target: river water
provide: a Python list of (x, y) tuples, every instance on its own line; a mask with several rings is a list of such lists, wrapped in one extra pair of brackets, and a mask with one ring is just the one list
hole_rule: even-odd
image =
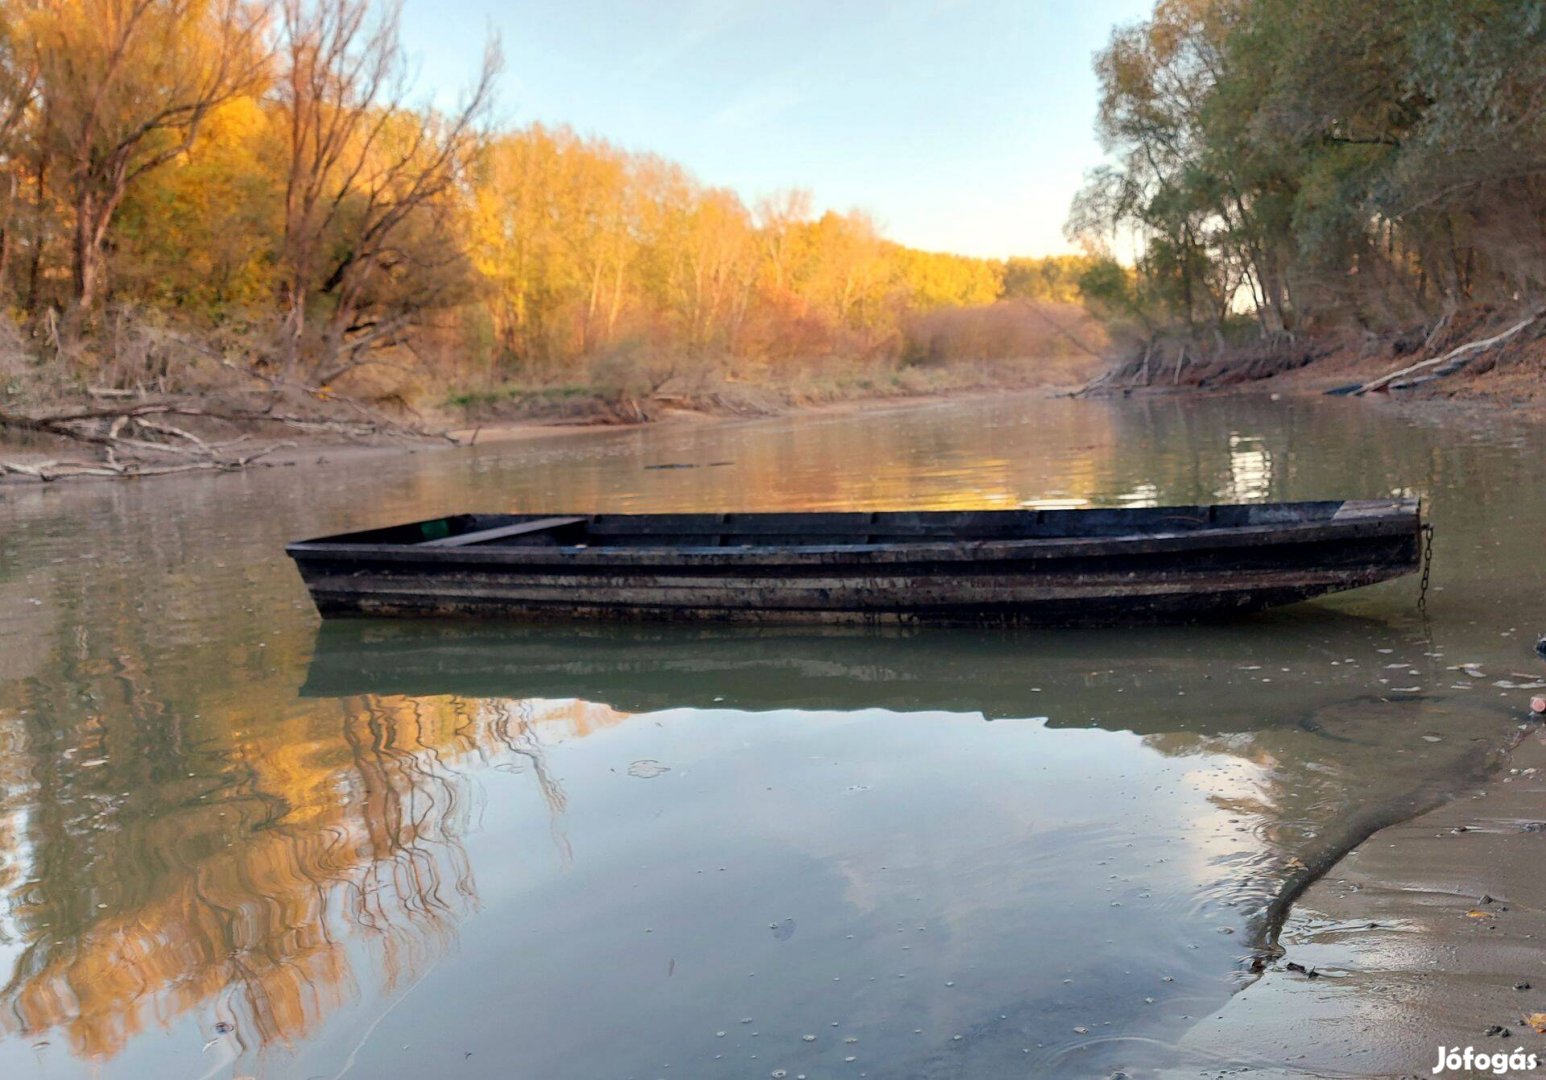
[[(0, 488), (0, 1075), (8, 1077), (866, 1077), (1137, 1076), (1174, 1060), (1176, 1040), (1242, 986), (1269, 943), (1273, 899), (1379, 824), (1470, 784), (1517, 732), (1539, 665), (1529, 648), (1545, 624), (1543, 429), (1505, 418), (1436, 420), (1359, 402), (1236, 399), (1097, 402), (1008, 397), (925, 407), (628, 430), (143, 483)], [(1225, 625), (1071, 633), (320, 623), (281, 547), (286, 540), (452, 512), (1067, 507), (1397, 495), (1423, 496), (1438, 532), (1427, 619), (1413, 578)]]

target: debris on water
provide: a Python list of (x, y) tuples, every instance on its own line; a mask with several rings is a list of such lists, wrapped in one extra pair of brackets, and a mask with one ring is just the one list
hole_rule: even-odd
[(1532, 984), (1527, 981), (1523, 981), (1514, 984), (1513, 989), (1517, 991), (1526, 991), (1532, 989)]
[(1530, 702), (1530, 710), (1537, 715), (1546, 714), (1546, 696), (1534, 696)]
[(1303, 974), (1307, 974), (1307, 970), (1303, 965), (1290, 961), (1285, 965), (1287, 970)]
[(630, 764), (627, 770), (629, 775), (637, 778), (646, 779), (654, 778), (670, 771), (670, 768), (653, 759), (640, 759)]
[(774, 939), (781, 942), (789, 940), (794, 935), (796, 928), (796, 921), (790, 917), (781, 922), (770, 925)]
[(1546, 1012), (1534, 1012), (1523, 1017), (1524, 1022), (1534, 1031), (1539, 1034), (1546, 1034)]
[[(1488, 1026), (1483, 1033), (1487, 1037), (1492, 1037), (1509, 1038), (1512, 1034), (1509, 1028), (1500, 1025), (1494, 1024)], [(1540, 1031), (1546, 1034), (1546, 1027), (1541, 1027)], [(1546, 1019), (1546, 1014), (1534, 1014), (1542, 1016)], [(1546, 1023), (1545, 1019), (1542, 1023)]]
[(1077, 1026), (1073, 1028), (1074, 1033), (1081, 1035), (1085, 1035), (1089, 1033), (1089, 1028), (1082, 1026)]
[(817, 1036), (813, 1034), (807, 1034), (802, 1036), (802, 1041), (809, 1043), (816, 1042)]

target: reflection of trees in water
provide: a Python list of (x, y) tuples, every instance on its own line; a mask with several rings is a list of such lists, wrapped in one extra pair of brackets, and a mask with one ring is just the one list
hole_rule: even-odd
[(533, 700), (492, 699), (482, 703), (492, 720), (492, 732), (502, 745), (529, 762), (548, 810), (551, 835), (565, 865), (572, 863), (572, 847), (562, 826), (562, 816), (567, 806), (567, 798), (560, 783), (550, 772), (538, 734)]
[(109, 707), (60, 725), (32, 686), (18, 703), (0, 709), (0, 744), (16, 750), (0, 759), (0, 887), (4, 887), (3, 929), (23, 946), (0, 995), (0, 1029), (33, 1038), (59, 1028), (78, 1055), (103, 1059), (120, 1051), (152, 1019), (164, 1024), (211, 1002), (247, 1050), (303, 1039), (325, 1016), (359, 995), (356, 972), (367, 964), (372, 993), (389, 994), (408, 983), (452, 942), (460, 919), (477, 907), (477, 885), (462, 841), (476, 808), (477, 786), (465, 764), (520, 761), (535, 774), (562, 850), (564, 795), (546, 760), (538, 728), (555, 723), (579, 733), (622, 716), (584, 703), (474, 702), (453, 698), (362, 697), (313, 703), (303, 712), (247, 722), (227, 713), (213, 729), (178, 723), (129, 690)]

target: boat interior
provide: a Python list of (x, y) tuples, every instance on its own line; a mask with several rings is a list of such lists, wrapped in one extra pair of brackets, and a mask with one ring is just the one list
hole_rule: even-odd
[[(1111, 537), (1261, 526), (1329, 523), (1346, 504), (1341, 501), (1072, 510), (996, 510), (873, 512), (540, 515), (534, 514), (463, 514), (382, 528), (339, 534), (307, 541), (306, 545), (380, 545), (428, 548), (585, 546), (592, 547), (819, 546), (925, 542)], [(1382, 508), (1395, 511), (1400, 504), (1385, 502)]]

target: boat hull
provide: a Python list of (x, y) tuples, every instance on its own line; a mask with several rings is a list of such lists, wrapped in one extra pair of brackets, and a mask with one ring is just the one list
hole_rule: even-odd
[[(380, 543), (359, 534), (291, 545), (289, 549), (322, 616), (498, 616), (525, 619), (573, 619), (1066, 625), (1174, 621), (1243, 613), (1376, 583), (1414, 571), (1419, 564), (1421, 532), (1416, 503), (1278, 504), (1318, 509), (1242, 524), (1153, 527), (1157, 511), (1108, 511), (1082, 536), (1077, 515), (1036, 530), (1035, 512), (979, 512), (954, 529), (959, 539), (890, 539), (872, 543), (722, 543), (725, 536), (758, 541), (773, 528), (797, 530), (801, 515), (735, 515), (716, 536), (670, 534), (670, 518), (532, 518), (555, 535), (500, 536), (494, 543)], [(1242, 508), (1171, 508), (1227, 520)], [(1016, 515), (1030, 535), (1015, 536), (1014, 521), (993, 521), (995, 514)], [(876, 534), (906, 529), (869, 515)], [(618, 522), (664, 522), (659, 533)], [(926, 533), (931, 514), (905, 516)], [(518, 519), (486, 534), (522, 532)], [(1121, 532), (1123, 514), (1132, 515), (1133, 532)], [(579, 535), (600, 543), (570, 543)]]

